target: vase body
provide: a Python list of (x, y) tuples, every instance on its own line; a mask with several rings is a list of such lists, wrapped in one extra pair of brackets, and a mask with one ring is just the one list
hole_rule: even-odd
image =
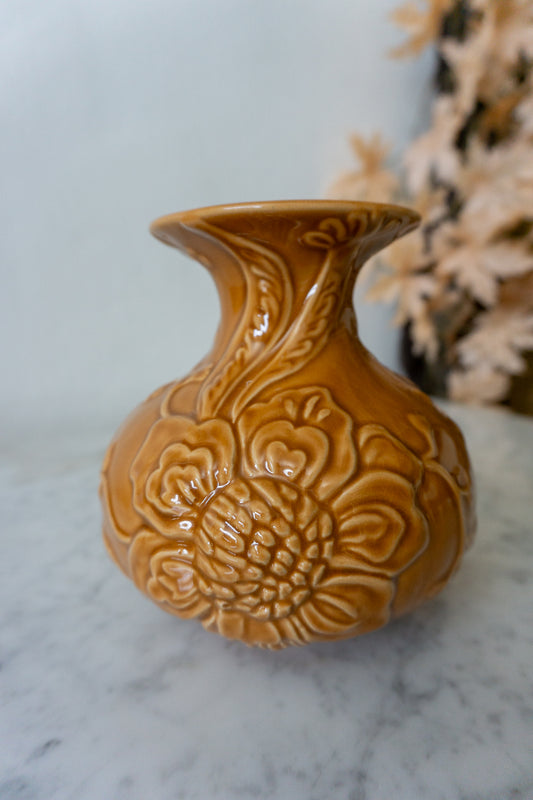
[(118, 431), (107, 452), (102, 471), (101, 495), (104, 512), (104, 540), (113, 559), (141, 590), (165, 610), (185, 618), (197, 618), (209, 630), (259, 646), (274, 648), (353, 636), (376, 629), (441, 590), (457, 567), (474, 531), (473, 489), (468, 458), (460, 431), (419, 390), (378, 363), (359, 341), (352, 300), (355, 277), (366, 258), (418, 224), (417, 214), (401, 207), (358, 203), (302, 201), (215, 207), (168, 216), (153, 223), (152, 233), (200, 261), (212, 273), (221, 299), (221, 321), (211, 353), (185, 378), (161, 387), (133, 412)]

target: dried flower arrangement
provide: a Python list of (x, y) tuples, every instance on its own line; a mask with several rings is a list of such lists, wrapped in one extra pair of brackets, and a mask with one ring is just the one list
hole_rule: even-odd
[(397, 302), (396, 324), (403, 326), (408, 373), (427, 391), (461, 401), (485, 403), (509, 402), (533, 413), (533, 49), (533, 2), (529, 0), (425, 0), (425, 7), (410, 1), (393, 12), (393, 20), (410, 34), (406, 42), (392, 52), (395, 57), (415, 55), (431, 43), (437, 48), (436, 92), (430, 129), (412, 143), (403, 160), (405, 190), (401, 192), (399, 178), (386, 167), (388, 147), (377, 134), (367, 140), (356, 134), (350, 140), (360, 168), (341, 176), (328, 192), (334, 198), (407, 202), (421, 212), (424, 223), (418, 232), (392, 245), (376, 265), (379, 273), (369, 295), (371, 299)]

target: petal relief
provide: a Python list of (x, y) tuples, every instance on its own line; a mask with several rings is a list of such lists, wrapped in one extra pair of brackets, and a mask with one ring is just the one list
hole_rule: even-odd
[(198, 424), (189, 417), (165, 417), (153, 425), (133, 463), (131, 473), (134, 489), (134, 507), (155, 528), (170, 537), (186, 537), (190, 523), (186, 518), (195, 516), (199, 508), (216, 488), (228, 484), (233, 474), (235, 455), (235, 445), (231, 427), (224, 420), (211, 420)]
[(360, 462), (363, 467), (374, 469), (382, 469), (402, 476), (415, 485), (419, 486), (423, 473), (423, 465), (420, 459), (397, 438), (381, 425), (377, 424), (366, 424), (357, 433), (358, 450), (360, 455)]
[(255, 475), (268, 474), (296, 482), (303, 487), (309, 487), (316, 479), (325, 466), (329, 451), (329, 441), (327, 435), (319, 429), (308, 425), (296, 427), (289, 420), (280, 420), (263, 425), (259, 428), (250, 445), (251, 464)]
[(217, 610), (216, 615), (212, 615), (204, 625), (207, 630), (212, 630), (218, 632), (227, 638), (232, 639), (242, 639), (244, 632), (244, 618), (241, 613), (221, 608)]
[(323, 582), (310, 603), (306, 604), (299, 610), (298, 614), (310, 634), (310, 640), (325, 638), (340, 638), (368, 632), (386, 624), (390, 617), (390, 609), (394, 593), (394, 587), (391, 581), (376, 575), (354, 573), (350, 575), (341, 575), (333, 576)]
[(198, 592), (196, 571), (193, 564), (193, 553), (186, 543), (171, 542), (160, 534), (145, 529), (136, 536), (129, 549), (129, 564), (131, 576), (138, 588), (167, 610), (186, 618), (194, 617), (205, 612), (209, 605), (205, 598)]
[(168, 447), (161, 455), (158, 467), (149, 475), (145, 489), (146, 498), (162, 514), (170, 514), (180, 516), (191, 512), (191, 508), (198, 506), (216, 487), (214, 476), (214, 461), (212, 452), (206, 448), (200, 448), (193, 450), (182, 444), (176, 444)]
[[(325, 500), (335, 493), (352, 474), (356, 466), (356, 454), (352, 436), (352, 421), (349, 415), (335, 403), (327, 389), (317, 386), (312, 386), (278, 393), (266, 402), (256, 403), (245, 410), (238, 421), (239, 434), (245, 456), (246, 469), (249, 475), (268, 474), (267, 465), (273, 467), (285, 478), (290, 477), (282, 470), (293, 469), (293, 479), (300, 481), (302, 486), (312, 488), (315, 495), (319, 500)], [(283, 442), (290, 452), (283, 451), (279, 446), (278, 442)]]
[(377, 571), (392, 576), (402, 571), (427, 548), (429, 539), (428, 522), (417, 506), (414, 487), (402, 477), (391, 473), (375, 471), (365, 474), (351, 484), (334, 502), (338, 523), (339, 535), (336, 552), (332, 558), (331, 565), (346, 569)]
[(461, 516), (466, 549), (472, 544), (476, 527), (475, 496), (475, 483), (473, 479), (471, 467), (463, 437), (455, 427), (453, 436), (442, 427), (434, 429), (425, 417), (419, 414), (409, 414), (408, 418), (414, 429), (424, 438), (423, 459), (426, 468), (438, 473), (455, 495), (458, 511)]

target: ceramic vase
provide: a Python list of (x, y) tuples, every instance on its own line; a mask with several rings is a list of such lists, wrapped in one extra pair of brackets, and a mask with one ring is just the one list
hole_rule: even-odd
[(157, 238), (197, 259), (212, 275), (220, 294), (221, 320), (211, 353), (186, 377), (160, 388), (135, 410), (118, 431), (107, 452), (102, 472), (101, 495), (104, 511), (104, 538), (110, 555), (141, 591), (168, 613), (199, 620), (206, 629), (254, 645), (273, 648), (355, 636), (379, 628), (444, 588), (472, 539), (474, 527), (473, 494), (469, 461), (461, 433), (413, 384), (381, 366), (359, 341), (352, 299), (355, 278), (367, 258), (418, 224), (417, 213), (397, 206), (329, 201), (290, 201), (210, 207), (157, 219), (151, 230)]

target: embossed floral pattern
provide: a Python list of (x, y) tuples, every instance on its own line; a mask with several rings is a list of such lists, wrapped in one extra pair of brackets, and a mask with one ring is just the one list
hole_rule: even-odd
[[(101, 493), (104, 510), (104, 537), (113, 559), (161, 607), (184, 618), (198, 618), (207, 629), (253, 644), (272, 648), (347, 637), (373, 630), (443, 586), (470, 540), (470, 489), (459, 467), (469, 463), (447, 434), (434, 431), (415, 397), (412, 413), (395, 423), (388, 403), (384, 417), (410, 443), (405, 445), (375, 418), (368, 390), (362, 402), (343, 380), (343, 409), (328, 391), (348, 349), (352, 366), (361, 353), (353, 339), (355, 328), (350, 300), (355, 247), (362, 243), (361, 258), (413, 226), (417, 218), (405, 209), (368, 205), (316, 208), (312, 203), (296, 213), (293, 204), (274, 205), (262, 221), (241, 208), (225, 217), (216, 208), (170, 221), (173, 238), (203, 249), (208, 242), (209, 260), (222, 248), (221, 263), (241, 285), (225, 298), (229, 327), (222, 321), (213, 352), (189, 377), (154, 396), (127, 421), (104, 463)], [(285, 258), (299, 248), (310, 262), (296, 274)], [(363, 358), (359, 385), (374, 368)], [(382, 373), (375, 374), (375, 387), (385, 387)], [(268, 245), (268, 235), (279, 239), (279, 248)]]
[[(422, 552), (427, 542), (426, 521), (416, 506), (416, 488), (423, 472), (420, 460), (379, 425), (365, 425), (353, 435), (351, 418), (335, 404), (327, 390), (318, 386), (278, 393), (267, 402), (251, 405), (241, 416), (235, 430), (224, 420), (197, 422), (183, 416), (169, 416), (154, 423), (132, 467), (136, 508), (147, 524), (130, 546), (130, 563), (134, 579), (154, 600), (184, 617), (200, 616), (205, 626), (229, 636), (271, 646), (351, 635), (387, 622), (394, 591), (393, 577)], [(146, 456), (159, 452), (157, 461)]]
[(390, 211), (384, 215), (382, 211), (374, 213), (369, 209), (350, 212), (342, 219), (338, 217), (331, 217), (325, 218), (318, 223), (317, 227), (306, 232), (302, 237), (302, 242), (310, 247), (326, 250), (334, 248), (347, 242), (371, 233), (375, 235), (387, 231), (392, 231), (391, 242), (401, 227), (403, 232), (416, 226), (418, 219), (418, 215), (409, 213), (405, 210)]

